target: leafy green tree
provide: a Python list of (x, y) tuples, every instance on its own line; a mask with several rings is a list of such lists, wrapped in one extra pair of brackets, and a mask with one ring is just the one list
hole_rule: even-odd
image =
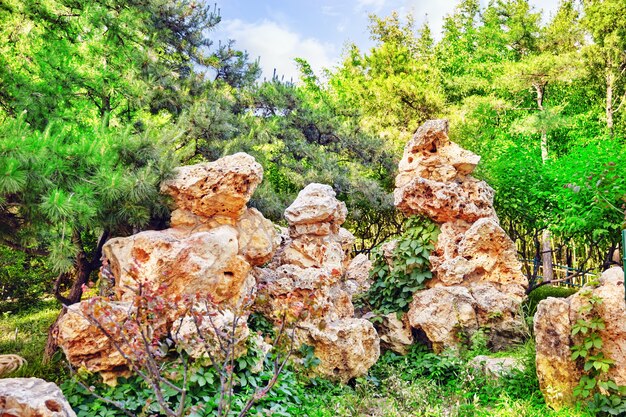
[[(158, 185), (170, 172), (173, 160), (163, 157), (160, 143), (148, 135), (131, 135), (127, 132), (117, 132), (102, 128), (90, 132), (82, 131), (78, 133), (70, 128), (52, 124), (43, 132), (32, 130), (21, 116), (0, 125), (0, 241), (4, 245), (31, 255), (47, 255), (51, 268), (59, 274), (55, 286), (55, 294), (65, 305), (80, 301), (83, 285), (87, 283), (92, 273), (99, 268), (102, 246), (110, 236), (129, 234), (140, 228), (144, 228), (167, 215), (165, 202), (158, 190)], [(69, 295), (61, 294), (62, 285), (69, 285)]]
[(363, 129), (383, 136), (397, 147), (401, 147), (422, 122), (439, 114), (444, 104), (442, 92), (440, 91), (436, 67), (428, 64), (431, 60), (432, 39), (428, 27), (421, 29), (420, 38), (416, 37), (415, 25), (412, 16), (408, 16), (404, 23), (396, 12), (386, 18), (370, 15), (370, 33), (375, 45), (366, 55), (353, 45), (348, 52), (341, 67), (330, 76), (329, 85), (336, 96), (345, 102), (345, 107), (351, 106), (360, 109)]
[(615, 116), (623, 108), (626, 101), (626, 77), (624, 73), (626, 66), (626, 24), (623, 17), (626, 13), (626, 4), (620, 0), (585, 0), (583, 3), (585, 16), (583, 20), (584, 26), (591, 35), (593, 43), (587, 46), (585, 54), (592, 75), (600, 79), (604, 86), (604, 106), (607, 130), (613, 135), (615, 124)]

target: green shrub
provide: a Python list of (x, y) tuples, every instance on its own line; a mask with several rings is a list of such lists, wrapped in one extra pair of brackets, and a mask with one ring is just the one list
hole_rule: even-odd
[(429, 256), (434, 247), (439, 231), (438, 226), (426, 218), (415, 216), (407, 219), (405, 231), (401, 236), (393, 253), (392, 266), (387, 264), (380, 247), (375, 248), (373, 252), (373, 267), (370, 273), (373, 283), (364, 300), (375, 310), (385, 314), (392, 312), (406, 311), (416, 290), (424, 288), (425, 281), (433, 276), (430, 270)]
[[(142, 378), (135, 376), (127, 379), (119, 378), (117, 386), (111, 387), (100, 384), (98, 376), (79, 371), (73, 378), (64, 382), (61, 387), (66, 397), (76, 412), (78, 417), (114, 417), (127, 415), (121, 409), (126, 410), (135, 415), (159, 415), (160, 409), (159, 405), (154, 399), (154, 392)], [(285, 416), (297, 415), (297, 411), (303, 401), (303, 387), (292, 370), (285, 369), (279, 376), (277, 382), (266, 397), (262, 398), (251, 410), (250, 415)], [(190, 417), (212, 416), (219, 405), (220, 385), (219, 377), (213, 366), (197, 366), (191, 370), (188, 384), (186, 403), (191, 411)], [(262, 371), (254, 374), (251, 369), (259, 359), (258, 354), (251, 354), (235, 360), (233, 374), (236, 380), (233, 401), (233, 411), (235, 416), (254, 393), (256, 388), (266, 385), (273, 375), (273, 366), (271, 358), (266, 358)], [(165, 389), (164, 394), (171, 404), (179, 404), (180, 392)], [(169, 362), (163, 366), (171, 376), (178, 371), (183, 377), (179, 362)], [(117, 404), (116, 406), (105, 401), (97, 396), (105, 398)]]
[(48, 330), (59, 314), (60, 306), (56, 300), (47, 300), (35, 303), (27, 309), (23, 309), (17, 312), (5, 312), (0, 315), (0, 354), (18, 354), (27, 360), (27, 364), (6, 377), (38, 377), (54, 382), (62, 381), (67, 376), (66, 368), (63, 363), (62, 353), (55, 354), (50, 362), (42, 363), (44, 350), (47, 339)]
[(549, 285), (544, 285), (533, 290), (529, 295), (523, 306), (526, 312), (528, 317), (533, 317), (536, 312), (538, 303), (542, 300), (550, 297), (561, 298), (565, 298), (577, 292), (579, 288), (565, 287), (560, 287)]
[(28, 256), (23, 252), (17, 251), (4, 246), (0, 246), (0, 312), (13, 311), (19, 310), (31, 305), (40, 299), (44, 293), (49, 292), (52, 282), (51, 277), (53, 274), (47, 268), (43, 259)]

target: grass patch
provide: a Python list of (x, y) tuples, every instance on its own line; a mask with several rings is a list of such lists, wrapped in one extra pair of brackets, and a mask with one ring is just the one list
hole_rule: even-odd
[(37, 377), (54, 382), (61, 382), (66, 376), (66, 371), (61, 359), (61, 355), (57, 354), (49, 364), (42, 363), (48, 330), (56, 318), (60, 310), (60, 306), (56, 300), (38, 301), (28, 309), (17, 312), (5, 312), (0, 314), (0, 354), (16, 354), (25, 358), (29, 363), (15, 372), (4, 377)]

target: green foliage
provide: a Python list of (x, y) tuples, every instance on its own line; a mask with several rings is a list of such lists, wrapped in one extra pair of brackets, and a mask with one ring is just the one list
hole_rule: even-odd
[[(80, 372), (60, 386), (79, 417), (104, 416), (126, 416), (119, 407), (137, 415), (150, 415), (161, 412), (159, 406), (154, 399), (154, 393), (147, 383), (137, 376), (120, 380), (117, 386), (110, 387), (97, 382), (98, 377)], [(214, 369), (208, 365), (204, 367), (196, 365), (189, 378), (186, 403), (191, 412), (190, 416), (198, 417), (211, 416), (218, 406), (220, 389), (219, 384), (219, 377)], [(284, 370), (278, 381), (269, 394), (256, 404), (251, 411), (251, 415), (289, 416), (296, 412), (303, 399), (302, 388), (292, 370)], [(233, 411), (237, 413), (245, 404), (256, 388), (266, 385), (273, 374), (271, 357), (267, 359), (261, 372), (255, 372), (254, 368), (261, 359), (256, 352), (236, 360), (234, 365), (235, 389), (233, 403)], [(163, 371), (174, 377), (177, 372), (182, 378), (182, 369), (180, 363), (172, 362), (163, 366)], [(173, 390), (169, 391), (165, 388), (164, 393), (167, 401), (177, 405), (180, 399), (180, 394)], [(92, 392), (116, 403), (117, 407), (94, 396)]]
[(605, 323), (598, 311), (598, 307), (603, 303), (603, 298), (591, 295), (591, 290), (584, 290), (581, 294), (583, 302), (578, 312), (583, 317), (572, 325), (571, 336), (575, 343), (571, 348), (571, 358), (582, 370), (582, 376), (573, 391), (574, 396), (580, 401), (587, 401), (590, 405), (589, 409), (597, 415), (619, 415), (626, 410), (626, 387), (617, 385), (614, 381), (608, 378), (607, 373), (614, 364), (613, 360), (606, 356), (603, 350), (603, 342), (600, 332), (605, 329)]
[(53, 356), (49, 362), (43, 362), (43, 354), (49, 328), (57, 316), (60, 306), (54, 299), (44, 301), (33, 301), (28, 307), (24, 306), (18, 311), (5, 311), (0, 314), (0, 354), (18, 354), (27, 360), (27, 364), (13, 373), (4, 377), (36, 377), (57, 383), (62, 382), (67, 376), (67, 369), (61, 352)]
[(544, 285), (533, 290), (528, 296), (523, 305), (523, 308), (526, 315), (531, 318), (535, 315), (538, 303), (543, 300), (549, 297), (562, 298), (566, 298), (577, 292), (577, 288), (565, 287), (561, 287), (549, 285)]
[(373, 267), (370, 273), (373, 282), (371, 287), (364, 298), (370, 304), (372, 308), (384, 314), (395, 312), (407, 311), (415, 290), (424, 288), (426, 280), (433, 276), (430, 270), (429, 256), (434, 247), (439, 231), (438, 227), (430, 221), (421, 217), (410, 217), (405, 224), (405, 230), (397, 241), (390, 264), (386, 260), (380, 246), (373, 251)]
[(21, 310), (31, 305), (39, 300), (45, 293), (49, 293), (51, 286), (51, 281), (49, 280), (50, 272), (42, 259), (2, 246), (0, 246), (0, 312)]
[[(78, 253), (88, 250), (81, 244), (81, 240), (103, 230), (118, 234), (126, 233), (134, 228), (146, 227), (153, 219), (165, 216), (168, 212), (165, 199), (158, 191), (158, 184), (171, 173), (172, 160), (162, 157), (162, 145), (158, 139), (147, 135), (132, 135), (127, 132), (116, 132), (105, 128), (78, 133), (70, 128), (52, 125), (44, 132), (32, 131), (22, 118), (6, 121), (0, 125), (0, 159), (11, 162), (14, 167), (5, 177), (17, 176), (18, 180), (2, 183), (1, 198), (12, 204), (0, 206), (0, 224), (1, 238), (18, 246), (49, 253), (50, 268), (58, 272), (65, 272), (71, 269)], [(28, 177), (28, 182), (20, 182), (19, 177)]]

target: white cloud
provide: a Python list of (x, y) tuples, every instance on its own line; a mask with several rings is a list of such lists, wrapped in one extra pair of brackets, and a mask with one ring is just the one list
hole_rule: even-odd
[(321, 10), (324, 15), (328, 16), (335, 17), (340, 15), (340, 13), (335, 6), (327, 5), (323, 6), (322, 6)]
[(361, 11), (372, 12), (376, 13), (383, 9), (386, 3), (386, 0), (357, 0), (357, 5), (355, 9), (357, 11)]
[(247, 50), (251, 59), (260, 58), (260, 63), (263, 71), (262, 77), (271, 78), (275, 67), (277, 75), (284, 76), (285, 80), (292, 79), (296, 82), (299, 78), (299, 73), (293, 58), (302, 58), (308, 61), (317, 75), (321, 69), (331, 67), (338, 59), (338, 49), (334, 44), (324, 43), (315, 38), (305, 38), (301, 35), (273, 21), (265, 20), (255, 23), (249, 23), (238, 19), (223, 21), (222, 29), (229, 38), (235, 39), (237, 48)]

